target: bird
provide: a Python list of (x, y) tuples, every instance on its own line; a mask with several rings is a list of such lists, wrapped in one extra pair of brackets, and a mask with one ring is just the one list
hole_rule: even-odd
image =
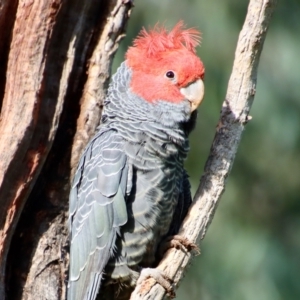
[[(204, 78), (205, 70), (203, 62), (196, 54), (196, 48), (200, 44), (201, 34), (196, 28), (186, 28), (184, 21), (179, 21), (170, 31), (163, 25), (157, 24), (148, 30), (143, 28), (126, 52), (124, 61), (113, 76), (107, 92), (100, 124), (81, 156), (71, 187), (69, 202), (70, 260), (67, 300), (124, 299), (127, 290), (133, 289), (143, 269), (156, 267), (159, 248), (167, 237), (176, 234), (191, 202), (190, 184), (184, 165), (189, 149), (188, 136), (195, 126), (197, 115), (197, 109), (204, 97)], [(112, 291), (105, 299), (105, 291)]]

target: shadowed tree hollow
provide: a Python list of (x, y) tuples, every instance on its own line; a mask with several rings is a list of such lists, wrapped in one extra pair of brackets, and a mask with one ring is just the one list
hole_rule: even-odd
[[(66, 225), (70, 182), (82, 151), (99, 124), (103, 102), (110, 75), (111, 61), (125, 30), (132, 6), (132, 1), (120, 0), (97, 1), (93, 0), (51, 0), (29, 1), (3, 0), (0, 11), (0, 97), (1, 101), (0, 134), (0, 299), (65, 299), (68, 263), (68, 231)], [(220, 166), (218, 182), (227, 177), (255, 93), (256, 73), (259, 58), (271, 13), (274, 5), (274, 1), (252, 0), (249, 7), (252, 19), (245, 22), (250, 28), (245, 28), (244, 36), (251, 46), (238, 52), (252, 54), (253, 61), (244, 61), (249, 67), (249, 80), (254, 84), (244, 87), (245, 99), (239, 106), (234, 100), (236, 96), (233, 89), (229, 90), (222, 113), (214, 145), (224, 143), (224, 136), (220, 135), (226, 129), (239, 133), (235, 136), (236, 146), (231, 153), (226, 147), (222, 150), (225, 155), (216, 159), (228, 158), (228, 164)], [(239, 87), (240, 82), (236, 78), (243, 77), (243, 70), (238, 70), (231, 79), (231, 84)], [(223, 189), (221, 188), (208, 203), (217, 203)], [(206, 214), (208, 224), (211, 220), (215, 206), (210, 210), (202, 212)], [(207, 168), (213, 165), (212, 157), (215, 153), (213, 148)], [(200, 228), (197, 236), (190, 239), (197, 241), (200, 234)], [(148, 291), (151, 299), (159, 299)], [(210, 173), (211, 178), (205, 177), (202, 182), (213, 179)], [(201, 194), (201, 185), (197, 194)]]

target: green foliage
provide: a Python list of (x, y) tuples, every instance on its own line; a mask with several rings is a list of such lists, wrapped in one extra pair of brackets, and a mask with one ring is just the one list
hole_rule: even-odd
[[(261, 300), (300, 299), (300, 286), (299, 282), (300, 262), (300, 97), (299, 87), (300, 81), (299, 39), (300, 25), (299, 18), (300, 4), (298, 0), (279, 1), (266, 40), (259, 67), (257, 92), (251, 114), (254, 118), (247, 126), (242, 139), (231, 175), (228, 180), (226, 189), (212, 224), (201, 246), (202, 255), (196, 258), (178, 292), (178, 299), (198, 300), (253, 299)], [(247, 9), (248, 1), (233, 0), (213, 1), (150, 0), (136, 2), (129, 24), (127, 37), (122, 43), (114, 63), (114, 70), (123, 59), (125, 50), (143, 26), (148, 27), (159, 22), (171, 27), (181, 19), (189, 26), (199, 28), (203, 33), (202, 45), (198, 52), (206, 67), (206, 93), (205, 100), (199, 111), (198, 125), (191, 137), (191, 152), (186, 165), (189, 171), (194, 192), (197, 186), (211, 145), (231, 70), (236, 43)]]

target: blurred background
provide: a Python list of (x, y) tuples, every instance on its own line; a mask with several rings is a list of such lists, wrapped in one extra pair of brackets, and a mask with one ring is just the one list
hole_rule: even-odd
[[(202, 300), (232, 300), (251, 299), (259, 300), (300, 299), (300, 58), (300, 0), (295, 0), (279, 1), (268, 32), (259, 66), (257, 91), (251, 113), (253, 119), (246, 127), (226, 189), (209, 230), (201, 245), (202, 254), (194, 259), (177, 293), (177, 299)], [(153, 27), (158, 21), (171, 28), (181, 19), (190, 27), (196, 27), (202, 31), (202, 44), (198, 52), (206, 67), (205, 83), (206, 87), (205, 100), (199, 111), (197, 128), (190, 137), (191, 149), (186, 165), (189, 172), (194, 193), (199, 182), (215, 131), (232, 66), (237, 39), (247, 11), (248, 1), (234, 0), (211, 1), (197, 0), (149, 0), (136, 1), (128, 27), (127, 36), (123, 41), (114, 60), (113, 71), (117, 68), (123, 59), (126, 50), (142, 27)]]

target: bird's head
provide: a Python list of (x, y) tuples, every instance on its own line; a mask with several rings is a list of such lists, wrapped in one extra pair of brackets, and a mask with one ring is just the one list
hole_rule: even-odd
[(200, 40), (200, 32), (193, 28), (189, 29), (185, 29), (181, 20), (169, 33), (165, 28), (157, 26), (148, 32), (144, 28), (134, 42), (133, 46), (129, 48), (126, 54), (126, 62), (132, 73), (130, 87), (133, 92), (147, 101), (152, 103), (158, 100), (162, 100), (174, 103), (179, 103), (186, 100), (190, 102), (191, 113), (199, 106), (203, 99), (204, 93), (204, 86), (203, 82), (205, 70), (202, 61), (197, 57), (195, 49)]

